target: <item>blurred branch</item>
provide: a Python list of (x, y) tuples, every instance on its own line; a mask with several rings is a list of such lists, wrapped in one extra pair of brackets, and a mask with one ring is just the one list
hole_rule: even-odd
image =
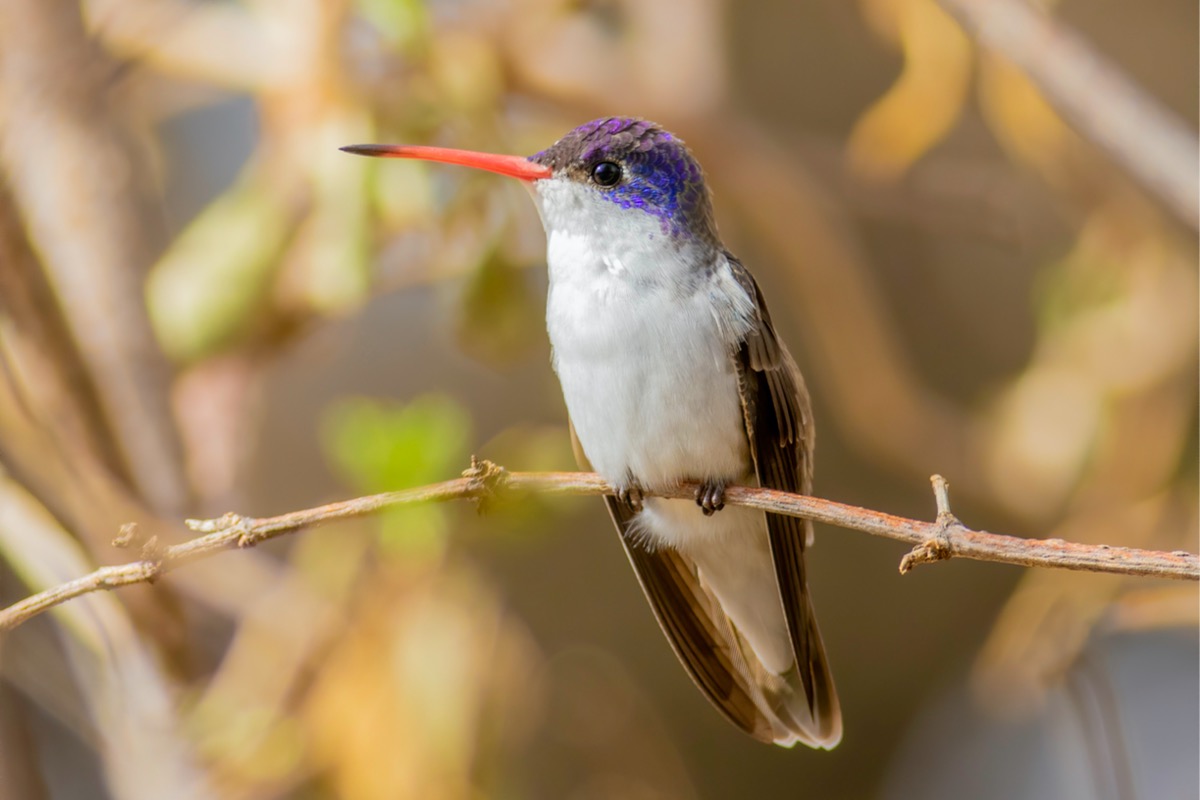
[(1063, 207), (1050, 203), (1034, 181), (998, 160), (936, 151), (925, 155), (906, 170), (899, 179), (883, 181), (867, 177), (849, 167), (846, 148), (834, 139), (812, 134), (797, 134), (791, 147), (800, 163), (831, 196), (830, 200), (842, 203), (856, 218), (903, 224), (938, 236), (975, 238), (1023, 252), (1032, 252), (1035, 247), (1058, 246), (1074, 221)]
[[(476, 461), (459, 479), (406, 490), (372, 495), (266, 518), (250, 518), (231, 513), (212, 520), (187, 520), (188, 528), (206, 535), (162, 549), (155, 538), (139, 543), (134, 524), (125, 525), (113, 546), (142, 545), (142, 560), (123, 565), (107, 567), (22, 600), (0, 612), (0, 631), (8, 630), (68, 600), (89, 593), (153, 580), (183, 564), (227, 550), (249, 547), (281, 535), (324, 523), (368, 515), (399, 505), (473, 498), (482, 504), (500, 492), (513, 490), (562, 495), (600, 496), (614, 494), (613, 489), (594, 473), (510, 473), (488, 461)], [(936, 474), (932, 479), (938, 511), (936, 522), (914, 520), (831, 501), (764, 488), (728, 487), (725, 498), (728, 504), (817, 521), (913, 544), (915, 549), (904, 557), (899, 568), (903, 574), (918, 564), (958, 557), (1016, 565), (1186, 580), (1200, 580), (1200, 556), (1183, 551), (1170, 552), (1023, 538), (970, 530), (950, 513), (946, 481)], [(646, 495), (691, 501), (698, 484), (684, 482), (673, 488)]]
[[(740, 212), (747, 232), (781, 267), (778, 273), (784, 293), (795, 303), (793, 316), (802, 329), (807, 354), (843, 433), (864, 453), (905, 469), (927, 473), (927, 464), (935, 464), (955, 476), (959, 489), (984, 499), (992, 496), (972, 422), (964, 408), (931, 389), (920, 376), (876, 279), (849, 224), (789, 147), (784, 146), (747, 116), (705, 119), (688, 139), (698, 152), (715, 155), (703, 161), (735, 213)], [(865, 384), (874, 387), (869, 393), (860, 390)], [(737, 159), (719, 157), (736, 152)]]
[(93, 21), (99, 38), (116, 53), (174, 75), (237, 91), (259, 91), (275, 88), (284, 83), (296, 66), (293, 59), (281, 57), (278, 39), (269, 35), (269, 21), (261, 3), (253, 10), (234, 4), (200, 4), (178, 0), (90, 0), (86, 5), (89, 18)]
[(936, 0), (982, 45), (1012, 62), (1038, 86), (1047, 101), (1083, 136), (1105, 151), (1148, 192), (1159, 199), (1190, 228), (1198, 229), (1200, 206), (1196, 177), (1200, 170), (1200, 145), (1182, 121), (1166, 110), (1074, 32), (1020, 0)]
[(4, 98), (4, 114), (0, 116), (0, 160), (10, 190), (92, 386), (131, 485), (158, 511), (177, 513), (185, 506), (189, 492), (183, 472), (181, 448), (169, 407), (170, 367), (154, 341), (143, 299), (143, 273), (152, 261), (155, 214), (144, 190), (150, 183), (144, 150), (112, 102), (109, 83), (119, 65), (90, 42), (78, 9), (72, 4), (22, 0), (0, 5), (0, 93)]

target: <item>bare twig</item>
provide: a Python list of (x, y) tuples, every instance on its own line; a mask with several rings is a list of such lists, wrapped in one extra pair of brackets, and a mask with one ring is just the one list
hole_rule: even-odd
[[(145, 559), (127, 564), (100, 568), (93, 573), (29, 597), (0, 612), (0, 631), (11, 629), (65, 601), (91, 592), (150, 581), (189, 562), (227, 550), (249, 547), (280, 535), (332, 521), (364, 516), (399, 505), (465, 499), (484, 500), (501, 491), (534, 492), (546, 494), (599, 496), (614, 494), (612, 489), (595, 473), (510, 473), (486, 461), (474, 462), (462, 478), (412, 489), (367, 496), (267, 518), (252, 518), (230, 513), (213, 520), (187, 520), (188, 527), (204, 535), (177, 545), (159, 548), (154, 542), (142, 543), (132, 529), (125, 527), (114, 544), (125, 547), (142, 546)], [(1010, 564), (1183, 580), (1200, 580), (1200, 556), (1183, 551), (1167, 552), (1007, 536), (968, 529), (950, 513), (944, 478), (933, 476), (939, 512), (935, 523), (910, 519), (831, 501), (764, 488), (730, 487), (726, 490), (726, 503), (811, 520), (911, 543), (915, 548), (901, 563), (902, 573), (919, 563), (956, 557)], [(649, 496), (693, 500), (696, 484), (682, 483)]]
[(937, 510), (937, 515), (931, 536), (914, 547), (901, 561), (899, 568), (900, 574), (905, 574), (920, 563), (931, 563), (950, 558), (954, 555), (953, 542), (949, 533), (955, 526), (965, 529), (950, 510), (948, 494), (948, 482), (940, 475), (934, 474), (931, 479)]
[(1105, 151), (1146, 190), (1159, 199), (1190, 228), (1197, 229), (1200, 201), (1196, 177), (1200, 170), (1200, 151), (1195, 134), (1071, 30), (1021, 0), (937, 0), (980, 44), (1010, 60), (1039, 87), (1044, 97), (1077, 132)]

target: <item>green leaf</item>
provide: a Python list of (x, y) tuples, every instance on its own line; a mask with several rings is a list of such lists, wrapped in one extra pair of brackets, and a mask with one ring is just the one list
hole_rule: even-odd
[(403, 52), (416, 53), (422, 51), (430, 36), (430, 21), (429, 14), (422, 0), (357, 0), (356, 5), (361, 13), (379, 32), (389, 45)]
[[(350, 398), (339, 401), (327, 411), (322, 428), (325, 449), (336, 472), (357, 492), (376, 493), (426, 484), (455, 477), (467, 460), (467, 447), (471, 437), (471, 419), (467, 410), (453, 398), (443, 395), (425, 395), (403, 405), (367, 398)], [(383, 514), (382, 541), (389, 549), (430, 554), (441, 550), (447, 525), (444, 508), (432, 504), (401, 507)]]
[(331, 117), (310, 135), (319, 146), (307, 165), (312, 189), (312, 208), (299, 230), (290, 256), (294, 259), (299, 291), (307, 304), (324, 315), (334, 315), (356, 310), (368, 299), (373, 279), (370, 239), (368, 196), (369, 159), (348, 157), (337, 149), (340, 144), (370, 135), (369, 121), (348, 111), (345, 115)]
[(244, 175), (235, 186), (215, 200), (177, 237), (152, 270), (146, 283), (146, 300), (153, 327), (162, 347), (171, 357), (183, 361), (197, 360), (226, 345), (246, 326), (265, 295), (288, 232), (287, 215), (265, 186), (253, 176)]

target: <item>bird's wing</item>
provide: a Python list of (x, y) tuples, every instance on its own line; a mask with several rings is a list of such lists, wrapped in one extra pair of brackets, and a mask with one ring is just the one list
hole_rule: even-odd
[[(735, 257), (726, 254), (735, 277), (756, 305), (756, 322), (738, 349), (739, 387), (748, 439), (760, 486), (808, 495), (812, 489), (814, 433), (808, 391), (794, 360), (776, 334), (760, 290), (752, 276)], [(842, 735), (840, 707), (807, 588), (803, 550), (812, 538), (812, 526), (809, 520), (767, 513), (771, 551), (799, 675), (816, 730), (806, 731), (820, 746), (833, 747)]]
[[(725, 717), (755, 738), (765, 742), (793, 742), (796, 737), (768, 710), (773, 706), (764, 691), (785, 688), (781, 679), (766, 672), (754, 657), (749, 646), (733, 627), (713, 593), (706, 587), (690, 559), (670, 548), (652, 548), (630, 531), (635, 511), (616, 497), (606, 496), (605, 500), (631, 564), (656, 617), (673, 650), (695, 683)], [(583, 468), (591, 468), (571, 426), (571, 438), (576, 457)]]

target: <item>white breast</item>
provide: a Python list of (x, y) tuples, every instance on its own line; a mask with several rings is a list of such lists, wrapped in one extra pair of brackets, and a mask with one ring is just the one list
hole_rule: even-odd
[[(745, 334), (753, 314), (753, 303), (733, 276), (725, 256), (708, 248), (672, 241), (656, 218), (643, 212), (624, 210), (606, 201), (592, 202), (585, 186), (581, 197), (540, 198), (548, 234), (549, 290), (546, 316), (555, 367), (578, 438), (593, 467), (611, 483), (624, 486), (635, 481), (648, 489), (687, 479), (740, 479), (750, 466), (732, 349)], [(574, 185), (567, 183), (562, 192), (571, 193)]]

